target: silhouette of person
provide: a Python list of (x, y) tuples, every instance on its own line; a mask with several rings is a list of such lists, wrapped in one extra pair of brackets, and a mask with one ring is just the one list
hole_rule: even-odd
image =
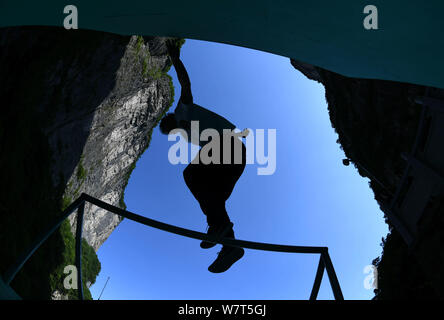
[[(234, 130), (236, 126), (223, 117), (194, 103), (191, 90), (191, 84), (186, 70), (180, 58), (180, 50), (173, 40), (168, 40), (166, 44), (181, 86), (181, 95), (174, 113), (168, 113), (161, 121), (159, 126), (162, 134), (168, 134), (175, 129), (185, 130), (188, 141), (201, 147), (196, 157), (183, 171), (183, 176), (187, 186), (199, 204), (203, 212), (206, 216), (208, 225), (207, 234), (222, 239), (223, 237), (234, 238), (233, 224), (230, 220), (225, 205), (232, 192), (234, 187), (244, 170), (246, 163), (246, 149), (240, 137), (248, 135), (248, 130), (227, 137), (223, 129)], [(224, 245), (217, 258), (208, 268), (209, 272), (218, 273), (224, 272), (245, 254), (243, 248)], [(199, 138), (202, 131), (206, 129), (214, 129), (220, 134), (219, 147), (208, 148), (208, 155), (213, 161), (206, 164), (201, 161), (204, 147), (213, 141), (210, 136), (208, 141), (191, 141), (191, 121), (198, 121), (199, 127)], [(215, 243), (203, 241), (200, 244), (201, 248), (206, 249), (213, 247)]]

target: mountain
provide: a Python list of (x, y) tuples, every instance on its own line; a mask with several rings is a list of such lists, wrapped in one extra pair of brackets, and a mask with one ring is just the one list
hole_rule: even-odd
[[(444, 299), (444, 277), (441, 271), (444, 267), (444, 257), (443, 253), (444, 239), (442, 235), (444, 224), (444, 192), (438, 192), (426, 200), (423, 212), (413, 212), (417, 216), (421, 217), (415, 226), (417, 230), (417, 243), (409, 247), (390, 217), (388, 208), (399, 190), (396, 202), (402, 202), (405, 197), (412, 197), (411, 193), (407, 194), (410, 180), (418, 178), (407, 174), (407, 179), (403, 181), (403, 176), (408, 165), (404, 155), (412, 152), (418, 132), (430, 132), (430, 122), (426, 116), (422, 131), (418, 131), (423, 106), (419, 101), (426, 95), (436, 101), (444, 102), (444, 90), (436, 88), (391, 81), (370, 79), (350, 78), (291, 58), (291, 64), (308, 78), (323, 84), (331, 122), (339, 137), (338, 141), (346, 156), (345, 165), (352, 163), (360, 175), (369, 179), (369, 184), (381, 209), (380, 216), (388, 223), (390, 232), (381, 244), (383, 251), (381, 257), (377, 257), (373, 262), (378, 272), (378, 287), (375, 291), (375, 299)], [(426, 149), (429, 134), (420, 134), (417, 149)], [(418, 171), (419, 180), (426, 181), (430, 180), (425, 172)], [(444, 165), (442, 159), (434, 164), (439, 173)], [(444, 124), (437, 122), (437, 127)]]
[[(164, 43), (166, 38), (155, 37), (123, 36), (88, 30), (67, 30), (56, 27), (14, 27), (0, 29), (0, 97), (3, 113), (0, 122), (0, 160), (2, 172), (0, 204), (1, 216), (0, 231), (3, 246), (0, 250), (2, 273), (6, 270), (38, 235), (46, 229), (62, 211), (83, 192), (124, 209), (124, 190), (137, 160), (148, 147), (152, 131), (173, 102), (174, 90), (171, 77), (166, 74), (171, 65)], [(72, 235), (64, 224), (30, 260), (12, 283), (12, 287), (25, 298), (47, 298), (56, 288), (62, 291), (63, 267), (73, 261)], [(119, 217), (96, 207), (86, 205), (83, 236), (89, 246), (96, 251), (121, 221)], [(71, 232), (75, 231), (76, 214), (72, 214), (69, 219)], [(90, 275), (89, 282), (95, 280), (95, 275)], [(94, 270), (100, 269), (96, 260)]]

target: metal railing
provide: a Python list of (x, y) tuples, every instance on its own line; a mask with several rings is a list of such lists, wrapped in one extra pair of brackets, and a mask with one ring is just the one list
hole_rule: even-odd
[(418, 149), (421, 139), (427, 139), (426, 124), (425, 126), (427, 112), (431, 109), (435, 108), (441, 110), (444, 108), (444, 104), (442, 101), (429, 97), (429, 89), (427, 86), (424, 96), (418, 97), (415, 99), (417, 104), (421, 104), (421, 112), (416, 134), (412, 149), (409, 154), (403, 153), (401, 154), (401, 158), (407, 162), (400, 182), (389, 204), (381, 206), (394, 226), (401, 235), (405, 242), (411, 250), (415, 246), (418, 239), (415, 230), (412, 230), (407, 224), (401, 212), (397, 214), (394, 210), (398, 201), (400, 201), (401, 192), (406, 186), (413, 167), (421, 167), (426, 169), (442, 181), (444, 181), (444, 177), (439, 173), (425, 163), (424, 161), (417, 158)]
[(316, 300), (324, 272), (326, 269), (335, 300), (343, 300), (343, 296), (327, 247), (315, 247), (284, 245), (254, 242), (229, 238), (218, 239), (217, 237), (171, 225), (147, 218), (122, 209), (109, 204), (83, 193), (80, 197), (65, 209), (55, 223), (47, 230), (39, 236), (23, 255), (18, 258), (15, 264), (10, 267), (3, 276), (4, 282), (9, 285), (17, 273), (31, 256), (50, 235), (61, 225), (64, 220), (76, 210), (78, 211), (77, 219), (76, 238), (76, 248), (77, 286), (79, 299), (83, 301), (82, 266), (81, 262), (82, 244), (82, 232), (84, 211), (86, 202), (123, 217), (148, 226), (187, 237), (227, 245), (259, 250), (281, 252), (315, 254), (320, 254), (320, 258), (312, 291), (310, 296), (310, 300)]

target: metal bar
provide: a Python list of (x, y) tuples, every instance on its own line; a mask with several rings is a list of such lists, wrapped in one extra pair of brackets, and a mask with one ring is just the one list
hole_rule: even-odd
[(415, 100), (416, 103), (421, 104), (430, 108), (437, 110), (444, 111), (444, 103), (443, 101), (438, 99), (425, 96), (421, 97), (417, 97)]
[(298, 253), (316, 253), (320, 254), (327, 251), (327, 247), (313, 247), (299, 246), (283, 245), (255, 242), (228, 238), (218, 239), (203, 233), (194, 231), (171, 225), (147, 218), (122, 209), (106, 203), (100, 200), (94, 198), (86, 194), (81, 194), (84, 196), (85, 200), (101, 208), (129, 219), (151, 227), (191, 238), (202, 240), (205, 240), (230, 246), (234, 246), (259, 250), (283, 252)]
[(136, 222), (165, 231), (187, 237), (201, 240), (205, 240), (226, 245), (266, 251), (319, 254), (321, 255), (315, 280), (310, 299), (316, 299), (322, 279), (324, 269), (327, 269), (330, 282), (336, 300), (343, 300), (342, 293), (332, 264), (329, 256), (327, 247), (316, 247), (281, 245), (240, 240), (229, 238), (219, 239), (200, 232), (186, 229), (164, 223), (138, 215), (106, 203), (89, 195), (82, 193), (80, 197), (64, 210), (61, 216), (51, 228), (40, 236), (37, 240), (4, 275), (5, 284), (9, 284), (16, 274), (30, 257), (39, 247), (60, 225), (72, 212), (78, 209), (76, 236), (76, 265), (78, 274), (77, 283), (79, 299), (83, 300), (84, 297), (83, 292), (81, 256), (82, 250), (82, 233), (85, 202), (88, 202), (103, 209)]
[[(409, 175), (410, 168), (410, 164), (408, 162), (407, 165), (403, 173), (400, 184), (399, 184), (391, 201), (389, 205), (388, 209), (392, 209), (397, 201), (402, 188)], [(402, 158), (402, 155), (401, 156)]]
[(408, 164), (409, 162), (412, 166), (421, 168), (426, 170), (436, 178), (440, 180), (442, 184), (443, 182), (444, 184), (444, 176), (441, 175), (440, 172), (439, 172), (433, 168), (432, 168), (427, 164), (425, 162), (418, 159), (414, 156), (410, 155), (403, 155), (407, 158)]
[(4, 281), (8, 286), (14, 278), (18, 272), (37, 249), (41, 246), (43, 242), (47, 240), (51, 234), (55, 231), (68, 216), (77, 209), (84, 200), (82, 196), (81, 196), (76, 200), (62, 212), (61, 216), (46, 230), (38, 236), (38, 237), (27, 249), (16, 261), (5, 273), (3, 276)]
[(320, 256), (319, 262), (316, 274), (314, 283), (310, 297), (310, 300), (316, 300), (320, 287), (324, 272), (325, 268), (325, 265), (323, 261), (322, 256)]
[(325, 252), (321, 254), (321, 256), (325, 265), (329, 279), (335, 299), (336, 300), (344, 300), (342, 292), (332, 263), (330, 257), (328, 253), (328, 251)]
[[(424, 128), (424, 121), (426, 112), (426, 108), (425, 106), (421, 109), (421, 113), (417, 131), (414, 143), (411, 152), (413, 156), (416, 152), (417, 147), (419, 143), (420, 136), (422, 136), (423, 126)], [(398, 199), (400, 192), (409, 174), (408, 175), (410, 168), (410, 164), (408, 161), (407, 164), (400, 182), (391, 201), (389, 205), (389, 209), (392, 209), (394, 205)], [(401, 154), (402, 159), (403, 158), (403, 154)]]
[(77, 219), (76, 236), (76, 256), (77, 278), (77, 284), (78, 296), (79, 300), (83, 300), (84, 298), (83, 288), (82, 269), (82, 237), (83, 221), (85, 202), (82, 202), (78, 209)]
[(381, 206), (381, 207), (387, 215), (393, 225), (398, 232), (400, 233), (404, 240), (406, 244), (410, 246), (410, 244), (414, 242), (415, 238), (414, 235), (410, 229), (402, 220), (398, 218), (397, 214), (391, 209), (382, 205)]
[(373, 174), (364, 166), (359, 162), (355, 161), (354, 162), (359, 168), (365, 172), (370, 179), (372, 179), (382, 187), (388, 192), (390, 193), (389, 189), (388, 189), (384, 183), (383, 183)]
[(99, 296), (97, 300), (100, 300), (101, 297), (108, 282), (110, 278), (109, 275), (107, 279), (107, 280)]
[[(393, 208), (398, 200), (401, 190), (405, 183), (409, 174), (411, 163), (410, 161), (407, 161), (406, 167), (403, 173), (400, 183), (395, 191), (394, 195), (389, 204), (388, 207), (385, 207), (385, 212), (388, 216), (390, 220), (398, 231), (403, 237), (405, 242), (410, 246), (412, 242), (416, 240), (412, 233), (407, 227), (396, 215), (393, 211)], [(416, 134), (414, 143), (410, 154), (415, 155), (419, 142), (420, 138), (423, 134), (424, 126), (424, 121), (427, 110), (427, 105), (423, 104), (424, 100), (421, 98), (427, 98), (429, 88), (427, 88), (424, 97), (418, 98), (416, 102), (423, 105), (421, 112), (418, 126)], [(406, 160), (405, 154), (401, 154), (401, 157)]]

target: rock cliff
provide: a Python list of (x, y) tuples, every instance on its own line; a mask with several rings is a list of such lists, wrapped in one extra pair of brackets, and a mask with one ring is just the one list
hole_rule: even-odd
[[(174, 93), (171, 79), (166, 73), (171, 65), (163, 38), (117, 35), (85, 30), (68, 30), (52, 27), (17, 27), (0, 29), (0, 96), (3, 112), (0, 125), (0, 158), (2, 177), (0, 202), (1, 218), (1, 273), (16, 259), (38, 234), (45, 230), (62, 210), (84, 192), (117, 206), (124, 207), (124, 190), (137, 160), (148, 146), (153, 128), (172, 103)], [(64, 236), (56, 233), (31, 259), (13, 282), (13, 287), (24, 297), (48, 297), (55, 287), (46, 283), (66, 256), (68, 246)], [(119, 223), (119, 217), (87, 204), (85, 213), (83, 237), (96, 251)], [(74, 232), (75, 214), (69, 219)], [(30, 275), (34, 269), (38, 269), (38, 277)]]
[[(124, 189), (137, 160), (148, 146), (151, 132), (171, 104), (174, 94), (171, 79), (166, 73), (171, 64), (167, 56), (163, 38), (113, 35), (102, 32), (45, 27), (16, 27), (0, 29), (0, 100), (3, 106), (0, 121), (0, 166), (2, 173), (0, 196), (0, 272), (4, 272), (42, 231), (73, 201), (83, 192), (123, 208)], [(423, 86), (387, 81), (349, 78), (302, 62), (291, 60), (292, 65), (308, 77), (324, 85), (332, 124), (339, 136), (338, 142), (361, 176), (369, 178), (376, 200), (383, 208), (391, 199), (401, 180), (406, 164), (400, 154), (410, 152), (416, 135), (421, 107), (415, 100), (427, 90)], [(420, 240), (413, 252), (409, 250), (396, 230), (390, 224), (391, 232), (383, 241), (383, 255), (374, 261), (379, 273), (376, 299), (405, 298), (444, 298), (444, 278), (441, 271), (444, 265), (443, 240), (442, 236), (444, 199), (443, 195), (430, 200), (420, 224)], [(49, 298), (53, 293), (60, 298), (66, 297), (60, 288), (63, 266), (73, 261), (72, 236), (68, 230), (74, 231), (75, 219), (74, 214), (65, 229), (55, 233), (30, 260), (12, 283), (13, 288), (25, 298)], [(96, 251), (119, 223), (119, 218), (98, 208), (86, 206), (83, 237)], [(429, 87), (429, 96), (444, 99), (444, 90)], [(90, 280), (95, 280), (96, 265)]]
[(437, 99), (444, 99), (444, 90), (440, 89), (390, 81), (352, 78), (346, 77), (315, 66), (291, 59), (291, 64), (308, 78), (324, 84), (331, 122), (339, 137), (338, 141), (347, 158), (343, 164), (353, 163), (360, 175), (369, 178), (371, 187), (382, 212), (377, 213), (389, 224), (390, 234), (382, 241), (383, 251), (382, 256), (375, 259), (373, 263), (378, 267), (378, 288), (375, 292), (375, 299), (420, 299), (444, 297), (444, 278), (441, 271), (444, 266), (444, 257), (443, 253), (444, 240), (442, 236), (444, 203), (444, 195), (431, 198), (420, 220), (418, 242), (413, 249), (409, 249), (384, 212), (392, 199), (399, 184), (407, 164), (401, 155), (410, 153), (416, 137), (422, 106), (417, 103), (417, 97), (424, 96), (428, 88), (428, 95)]

